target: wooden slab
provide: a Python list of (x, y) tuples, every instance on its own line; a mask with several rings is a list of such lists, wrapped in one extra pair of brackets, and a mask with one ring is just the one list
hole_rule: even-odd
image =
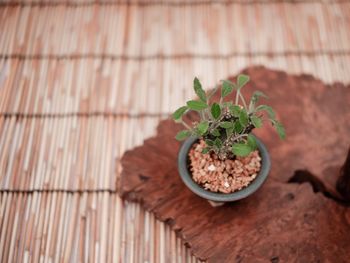
[[(145, 141), (143, 145), (127, 152), (122, 159), (122, 176), (118, 186), (121, 196), (129, 200), (141, 201), (146, 209), (153, 211), (158, 218), (170, 224), (188, 244), (197, 257), (214, 262), (268, 262), (315, 262), (319, 261), (346, 262), (350, 249), (350, 209), (332, 199), (340, 196), (335, 189), (335, 182), (339, 175), (339, 168), (344, 162), (350, 141), (350, 88), (340, 84), (328, 86), (308, 75), (291, 76), (279, 71), (274, 71), (261, 67), (253, 67), (243, 72), (250, 75), (252, 80), (246, 89), (246, 95), (257, 89), (271, 96), (268, 104), (275, 108), (279, 118), (286, 126), (287, 140), (281, 143), (271, 127), (255, 132), (268, 146), (272, 160), (272, 168), (269, 179), (259, 191), (247, 199), (217, 208), (213, 208), (204, 200), (198, 197), (188, 190), (182, 182), (177, 171), (177, 154), (180, 144), (172, 138), (181, 127), (168, 119), (159, 123), (157, 136)], [(327, 198), (321, 193), (314, 193), (310, 184), (292, 184), (287, 182), (297, 173), (309, 174), (309, 178), (316, 178), (332, 198)]]

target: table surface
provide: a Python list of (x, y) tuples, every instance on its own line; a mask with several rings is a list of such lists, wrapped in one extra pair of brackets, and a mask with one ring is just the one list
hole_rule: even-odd
[(124, 262), (195, 262), (189, 251), (171, 229), (135, 203), (123, 202), (118, 196), (116, 185), (121, 169), (119, 161), (125, 151), (141, 144), (145, 138), (154, 135), (157, 123), (194, 94), (191, 87), (194, 75), (198, 77), (207, 88), (212, 87), (221, 79), (235, 74), (250, 65), (261, 65), (295, 74), (310, 73), (326, 83), (350, 83), (350, 3), (343, 1), (226, 1), (215, 0), (213, 4), (200, 0), (192, 1), (172, 0), (139, 2), (74, 0), (68, 1), (5, 0), (0, 2), (0, 133), (0, 262), (27, 262), (47, 261), (64, 262), (92, 261), (99, 262), (119, 261)]

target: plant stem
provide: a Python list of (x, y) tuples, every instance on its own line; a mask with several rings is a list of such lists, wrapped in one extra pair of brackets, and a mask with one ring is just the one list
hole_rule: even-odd
[(181, 119), (181, 123), (189, 130), (192, 130), (192, 128), (185, 122)]
[(241, 99), (246, 110), (248, 110), (247, 107), (247, 105), (243, 96), (240, 92), (239, 95)]
[(239, 88), (236, 92), (235, 105), (239, 104), (238, 103), (239, 95), (240, 93)]
[(242, 137), (246, 137), (249, 135), (247, 134), (241, 134), (237, 136), (233, 139), (234, 141), (237, 140)]
[(199, 113), (201, 120), (205, 120), (205, 118), (203, 112), (204, 111), (199, 111)]

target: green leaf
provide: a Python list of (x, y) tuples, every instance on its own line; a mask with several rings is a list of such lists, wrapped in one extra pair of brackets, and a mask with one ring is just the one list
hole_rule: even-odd
[(211, 140), (207, 139), (208, 140), (205, 140), (206, 145), (209, 146), (213, 146), (214, 144), (215, 143)]
[(198, 129), (193, 129), (193, 131), (191, 132), (193, 132), (195, 136), (199, 137), (203, 136), (202, 135), (199, 131)]
[(220, 136), (220, 131), (219, 133), (218, 129), (215, 129), (210, 133), (217, 137)]
[(261, 91), (258, 91), (258, 90), (254, 92), (252, 96), (252, 100), (256, 102), (259, 97), (262, 97), (267, 99), (269, 98), (266, 94)]
[(244, 127), (247, 126), (248, 122), (249, 122), (249, 118), (247, 113), (244, 109), (242, 110), (241, 111), (239, 116), (239, 120), (240, 124)]
[(230, 113), (234, 116), (237, 117), (240, 115), (241, 110), (242, 110), (240, 106), (236, 105), (231, 105), (233, 106), (229, 106)]
[(232, 147), (232, 151), (235, 155), (244, 157), (245, 156), (249, 155), (252, 151), (251, 147), (247, 144), (243, 143), (234, 143)]
[(183, 130), (179, 132), (178, 132), (175, 138), (177, 139), (175, 140), (181, 141), (185, 139), (191, 135), (191, 132), (188, 130)]
[(204, 121), (202, 122), (197, 125), (197, 129), (201, 135), (204, 135), (207, 131), (209, 126), (209, 122), (208, 121)]
[(232, 123), (227, 121), (222, 121), (224, 122), (221, 122), (219, 126), (226, 129), (234, 127), (233, 126), (233, 124)]
[(239, 121), (236, 121), (234, 125), (234, 129), (236, 133), (241, 133), (242, 132), (244, 128)]
[(256, 111), (265, 111), (267, 112), (270, 119), (274, 120), (275, 118), (275, 113), (273, 109), (271, 109), (273, 108), (267, 105), (259, 105), (256, 109)]
[(251, 121), (254, 126), (254, 127), (259, 128), (262, 126), (262, 122), (261, 118), (257, 117), (259, 116), (254, 115), (253, 114), (250, 118)]
[(198, 78), (196, 77), (195, 76), (193, 84), (194, 90), (197, 95), (200, 99), (202, 101), (205, 103), (207, 102), (206, 94), (204, 90), (203, 91), (202, 86)]
[(219, 104), (217, 103), (213, 103), (211, 107), (211, 113), (214, 119), (219, 119), (221, 114), (221, 109)]
[(273, 122), (273, 123), (280, 138), (280, 139), (284, 140), (286, 136), (285, 132), (285, 128), (284, 127), (280, 122), (276, 121)]
[(231, 93), (232, 93), (234, 86), (235, 85), (231, 82), (227, 80), (223, 80), (221, 92), (221, 97), (223, 98), (227, 96)]
[(205, 147), (202, 151), (202, 154), (207, 154), (208, 153), (210, 149), (206, 147), (206, 149)]
[(259, 91), (255, 91), (252, 96), (251, 99), (249, 106), (250, 111), (253, 111), (254, 108), (257, 101), (258, 101), (259, 97), (263, 97), (267, 99), (268, 99), (268, 96), (263, 93), (264, 92)]
[(231, 128), (225, 129), (227, 138), (232, 135), (234, 131), (234, 127), (232, 126)]
[(192, 100), (187, 102), (187, 106), (191, 109), (196, 111), (200, 111), (207, 108), (209, 106), (204, 102), (200, 101), (196, 101)]
[(257, 143), (255, 137), (253, 135), (249, 134), (247, 138), (247, 143), (251, 149), (251, 150), (255, 150), (257, 147)]
[(222, 147), (222, 143), (220, 139), (218, 138), (216, 138), (214, 142), (214, 145), (219, 149)]
[(237, 79), (238, 88), (241, 89), (244, 85), (248, 83), (250, 78), (249, 77), (249, 76), (242, 74), (240, 74)]
[(183, 107), (178, 108), (173, 114), (172, 116), (174, 120), (180, 120), (181, 118), (188, 109), (188, 107), (187, 106), (183, 106)]

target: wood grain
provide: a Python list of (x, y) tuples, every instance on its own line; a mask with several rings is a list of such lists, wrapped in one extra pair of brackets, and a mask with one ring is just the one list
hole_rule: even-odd
[(326, 173), (331, 167), (340, 167), (346, 158), (347, 149), (350, 144), (348, 136), (350, 129), (350, 89), (341, 84), (327, 85), (309, 75), (292, 76), (280, 71), (275, 71), (260, 67), (253, 67), (243, 71), (251, 76), (251, 80), (246, 89), (246, 93), (251, 94), (252, 90), (259, 89), (270, 96), (269, 104), (273, 106), (278, 113), (278, 118), (286, 125), (287, 137), (286, 142), (280, 142), (271, 127), (255, 132), (266, 144), (270, 152), (272, 160), (272, 170), (266, 184), (255, 194), (247, 199), (217, 208), (213, 208), (204, 200), (196, 196), (185, 187), (177, 172), (177, 154), (180, 144), (172, 138), (181, 127), (170, 120), (164, 120), (159, 124), (157, 136), (146, 140), (143, 145), (125, 153), (122, 159), (122, 176), (118, 187), (122, 197), (128, 200), (141, 201), (144, 207), (153, 212), (161, 220), (171, 225), (191, 248), (192, 252), (201, 259), (207, 259), (212, 262), (231, 262), (235, 260), (239, 262), (262, 262), (278, 260), (285, 262), (308, 262), (327, 261), (346, 262), (350, 245), (350, 209), (319, 193), (315, 193), (309, 184), (291, 184), (287, 182), (297, 170), (303, 169), (310, 172), (330, 189), (335, 189), (335, 183), (339, 173)]

